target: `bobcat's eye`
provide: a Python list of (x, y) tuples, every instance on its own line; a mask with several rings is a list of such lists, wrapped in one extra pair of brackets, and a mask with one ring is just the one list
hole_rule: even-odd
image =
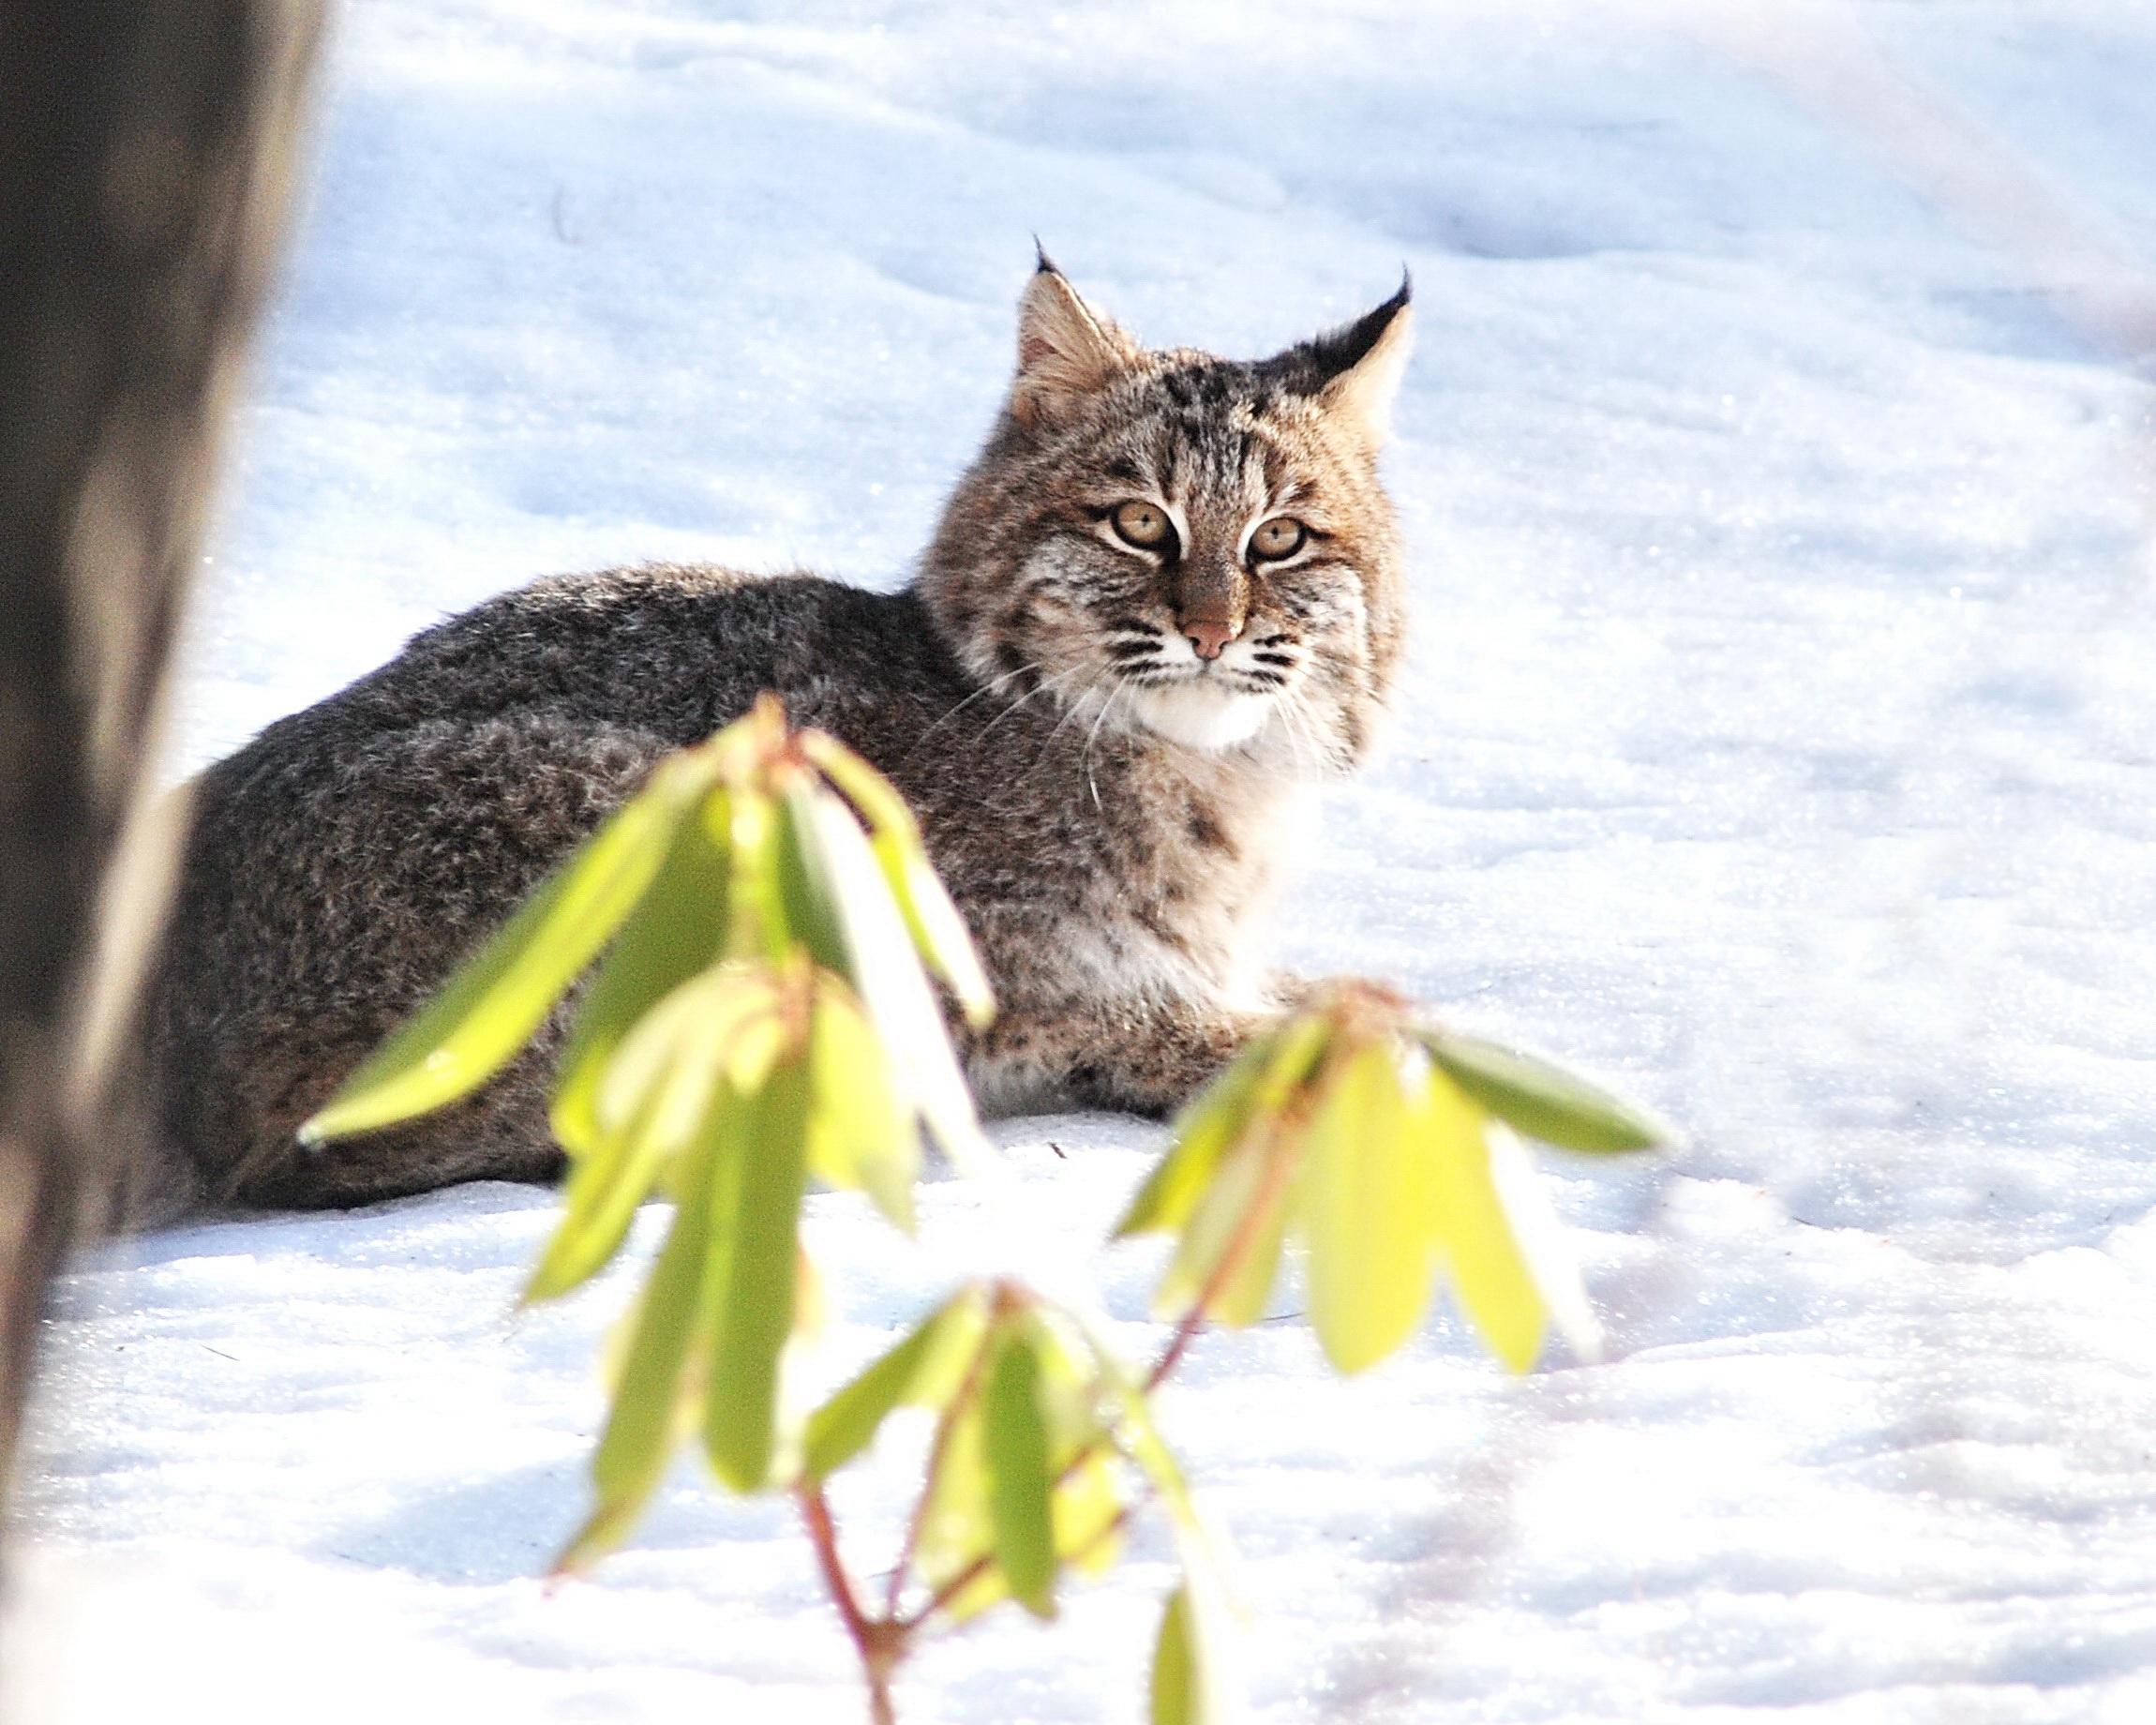
[(1259, 526), (1251, 536), (1249, 547), (1251, 557), (1263, 561), (1278, 561), (1290, 556), (1301, 548), (1307, 538), (1307, 530), (1301, 521), (1291, 516), (1282, 515), (1269, 518)]
[(1130, 500), (1116, 505), (1109, 518), (1117, 535), (1130, 546), (1173, 557), (1175, 546), (1175, 534), (1171, 521), (1160, 506), (1141, 500)]

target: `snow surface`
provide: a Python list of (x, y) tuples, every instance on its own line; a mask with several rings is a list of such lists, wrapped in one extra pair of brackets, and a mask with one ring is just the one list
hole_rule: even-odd
[[(1415, 548), (1419, 632), (1403, 718), (1385, 763), (1339, 792), (1282, 943), (1298, 968), (1389, 975), (1448, 1014), (1603, 1070), (1685, 1127), (1685, 1145), (1653, 1162), (1545, 1162), (1610, 1334), (1608, 1361), (1505, 1378), (1446, 1315), (1388, 1369), (1339, 1387), (1292, 1320), (1203, 1343), (1166, 1402), (1171, 1432), (1241, 1550), (1252, 1711), (1264, 1720), (2125, 1721), (2156, 1718), (2156, 877), (2149, 388), (2033, 284), (2156, 249), (2156, 17), (2143, 5), (1947, 3), (1681, 11), (1361, 0), (1311, 19), (1274, 0), (1238, 7), (365, 0), (337, 45), (315, 203), (266, 355), (187, 690), (188, 765), (372, 666), (426, 622), (539, 572), (665, 555), (898, 579), (997, 399), (1032, 235), (1145, 337), (1256, 353), (1378, 300), (1411, 263), (1423, 320), (1389, 472)], [(577, 1515), (598, 1398), (591, 1361), (622, 1286), (517, 1321), (507, 1306), (550, 1214), (545, 1192), (482, 1186), (351, 1216), (199, 1225), (85, 1257), (53, 1321), (9, 1660), (12, 1718), (226, 1718), (855, 1720), (855, 1673), (783, 1504), (722, 1500), (685, 1466), (630, 1552), (551, 1597), (532, 1578)], [(1049, 1631), (1000, 1617), (927, 1656), (902, 1696), (910, 1721), (1130, 1720), (1169, 1553), (1155, 1536)], [(1010, 1192), (938, 1183), (924, 1206), (931, 1243), (1019, 1242), (1067, 1274), (1145, 1166), (1158, 1134), (1117, 1119), (1016, 1122)], [(936, 1293), (931, 1260), (840, 1198), (819, 1198), (810, 1229), (839, 1301), (826, 1370), (862, 1359)], [(843, 1494), (841, 1523), (873, 1569), (898, 1504), (891, 1474)], [(1151, 1252), (1110, 1255), (1102, 1292), (1137, 1354)], [(2050, 186), (2088, 249), (2060, 251), (2027, 188)]]

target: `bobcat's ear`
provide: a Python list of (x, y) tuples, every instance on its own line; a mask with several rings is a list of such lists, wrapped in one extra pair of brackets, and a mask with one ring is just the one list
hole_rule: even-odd
[(1014, 418), (1029, 428), (1052, 416), (1070, 400), (1096, 390), (1141, 355), (1137, 343), (1111, 321), (1094, 312), (1042, 252), (1037, 269), (1020, 299), (1017, 369), (1009, 407)]
[(1273, 362), (1292, 388), (1315, 398), (1327, 413), (1343, 424), (1373, 452), (1385, 442), (1389, 428), (1391, 411), (1413, 343), (1412, 283), (1403, 270), (1401, 285), (1393, 296), (1357, 320), (1291, 349)]

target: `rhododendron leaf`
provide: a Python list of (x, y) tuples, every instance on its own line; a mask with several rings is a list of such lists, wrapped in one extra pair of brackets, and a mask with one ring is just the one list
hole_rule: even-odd
[(1430, 1165), (1401, 1091), (1400, 1049), (1389, 1034), (1341, 1053), (1305, 1131), (1298, 1220), (1309, 1249), (1308, 1272), (1310, 1319), (1331, 1363), (1341, 1372), (1357, 1372), (1388, 1356), (1411, 1334), (1429, 1307), (1436, 1269)]
[(951, 990), (968, 1022), (978, 1028), (993, 1019), (996, 1002), (966, 926), (931, 864), (917, 819), (895, 788), (862, 758), (829, 734), (811, 731), (802, 734), (801, 749), (852, 802), (869, 828), (871, 848), (921, 956)]
[(1150, 1725), (1203, 1725), (1205, 1720), (1199, 1653), (1193, 1642), (1193, 1628), (1186, 1590), (1179, 1586), (1167, 1600), (1157, 1638), (1150, 1676)]
[(1540, 1352), (1549, 1314), (1492, 1176), (1485, 1115), (1443, 1070), (1432, 1070), (1413, 1107), (1416, 1129), (1433, 1174), (1432, 1212), (1445, 1273), (1463, 1312), (1498, 1358), (1514, 1371), (1526, 1372)]
[(1555, 1146), (1583, 1151), (1618, 1152), (1651, 1148), (1664, 1139), (1667, 1132), (1648, 1115), (1600, 1088), (1548, 1061), (1489, 1042), (1443, 1030), (1427, 1030), (1420, 1039), (1433, 1059), (1483, 1110), (1504, 1120), (1526, 1135)]
[(1020, 1327), (1001, 1340), (982, 1388), (983, 1452), (995, 1558), (1012, 1595), (1039, 1618), (1055, 1616), (1054, 1587), (1056, 1565), (1048, 1432), (1040, 1399), (1040, 1365), (1033, 1338)]
[(835, 908), (850, 958), (848, 976), (906, 1088), (945, 1153), (959, 1163), (987, 1152), (967, 1086), (958, 1069), (936, 1000), (855, 818), (835, 800), (817, 798), (806, 805), (816, 843), (804, 848), (824, 879), (827, 899)]
[(827, 872), (816, 864), (815, 850), (821, 841), (812, 802), (831, 800), (830, 793), (805, 775), (795, 773), (786, 787), (773, 840), (774, 880), (791, 938), (805, 947), (814, 963), (853, 982), (853, 957), (843, 930), (840, 914), (830, 899)]
[(737, 1170), (727, 1191), (735, 1205), (715, 1225), (727, 1230), (719, 1271), (723, 1278), (705, 1405), (704, 1435), (707, 1453), (718, 1476), (736, 1492), (755, 1491), (767, 1483), (774, 1454), (781, 1353), (794, 1327), (798, 1225), (806, 1176), (806, 1123), (809, 1097), (805, 1064), (795, 1052), (781, 1058), (735, 1117), (738, 1128), (721, 1152)]
[(522, 1298), (528, 1302), (557, 1297), (580, 1284), (610, 1260), (628, 1229), (637, 1208), (703, 1128), (723, 1075), (727, 1048), (751, 1019), (771, 1020), (776, 999), (768, 978), (729, 966), (713, 969), (682, 985), (650, 1011), (623, 1042), (595, 1088), (591, 1106), (596, 1143), (573, 1162), (564, 1188), (561, 1218)]
[(834, 978), (819, 982), (811, 1027), (810, 1061), (812, 1092), (809, 1151), (811, 1172), (831, 1187), (861, 1190), (894, 1224), (909, 1234), (913, 1228), (913, 1187), (920, 1171), (921, 1144), (916, 1114), (896, 1086), (889, 1058), (855, 998)]
[(1115, 1230), (1115, 1238), (1182, 1227), (1190, 1219), (1222, 1163), (1257, 1126), (1276, 1117), (1310, 1076), (1333, 1031), (1332, 1020), (1323, 1012), (1301, 1013), (1275, 1030), (1261, 1033), (1182, 1113), (1172, 1147), (1137, 1194)]
[(443, 989), (349, 1078), (330, 1102), (300, 1128), (299, 1136), (307, 1145), (375, 1129), (427, 1113), (468, 1095), (499, 1072), (531, 1039), (566, 992), (639, 904), (665, 862), (688, 805), (686, 774), (664, 774), (576, 850), (529, 900), (459, 968)]
[[(591, 1515), (556, 1563), (557, 1572), (579, 1569), (619, 1542), (662, 1478), (681, 1433), (681, 1385), (689, 1353), (710, 1321), (718, 1271), (713, 1262), (716, 1188), (727, 1171), (720, 1155), (696, 1156), (667, 1237), (647, 1280), (592, 1470), (597, 1503)], [(710, 1122), (714, 1145), (726, 1138), (729, 1110), (723, 1102)]]
[(663, 864), (600, 964), (577, 1010), (574, 1027), (558, 1066), (550, 1116), (556, 1138), (573, 1156), (590, 1152), (601, 1136), (593, 1109), (601, 1077), (629, 1029), (666, 994), (717, 960), (727, 916), (727, 858), (715, 843), (708, 818), (679, 820)]
[(803, 1445), (803, 1474), (809, 1480), (819, 1480), (837, 1471), (872, 1443), (886, 1418), (908, 1400), (924, 1364), (936, 1347), (939, 1332), (951, 1323), (954, 1306), (947, 1302), (824, 1402), (808, 1418)]

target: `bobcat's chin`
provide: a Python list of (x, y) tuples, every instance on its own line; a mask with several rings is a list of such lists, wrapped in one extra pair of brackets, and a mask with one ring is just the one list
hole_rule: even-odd
[(1270, 697), (1206, 686), (1203, 682), (1193, 681), (1133, 691), (1130, 706), (1138, 721), (1154, 733), (1202, 752), (1220, 753), (1251, 740), (1265, 725), (1273, 704)]

